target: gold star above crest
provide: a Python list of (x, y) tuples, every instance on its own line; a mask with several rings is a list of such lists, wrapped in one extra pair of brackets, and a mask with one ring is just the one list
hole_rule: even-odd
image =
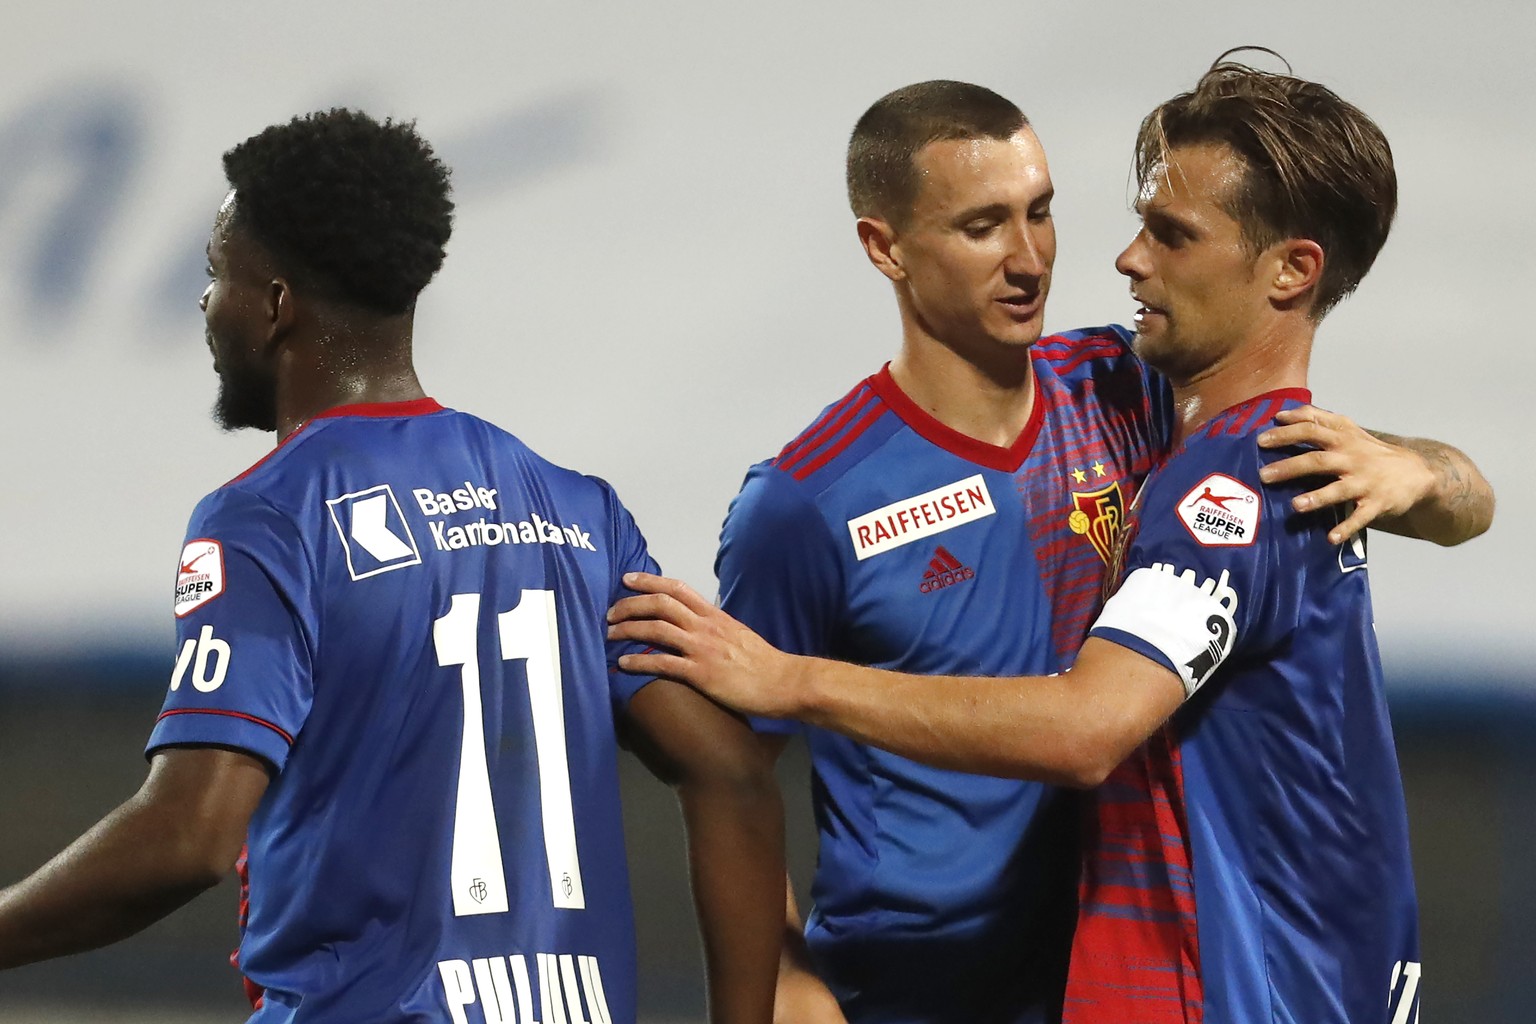
[(1070, 474), (1076, 483), (1082, 484), (1086, 482), (1087, 476), (1085, 472), (1081, 469), (1073, 469)]
[(1091, 467), (1094, 471), (1096, 477), (1102, 478), (1107, 476), (1107, 472), (1105, 467), (1102, 462), (1096, 461)]

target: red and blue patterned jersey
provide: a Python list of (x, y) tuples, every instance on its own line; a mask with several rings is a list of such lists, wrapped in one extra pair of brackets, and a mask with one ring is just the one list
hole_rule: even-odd
[(238, 960), (259, 1005), (253, 1021), (497, 1022), (528, 1019), (616, 1024), (635, 1019), (635, 952), (617, 784), (614, 710), (646, 681), (610, 669), (621, 650), (605, 641), (605, 610), (622, 592), (621, 573), (656, 568), (633, 521), (606, 483), (553, 466), (493, 425), (426, 400), (343, 407), (314, 418), (253, 469), (202, 500), (192, 517), (177, 576), (178, 655), (167, 700), (147, 747), (216, 745), (247, 752), (270, 764), (273, 779), (250, 824), (245, 865), (249, 894)]
[[(1094, 615), (1123, 511), (1166, 442), (1170, 421), (1168, 392), (1132, 353), (1122, 329), (1102, 328), (1045, 338), (1030, 353), (1037, 390), (1030, 422), (1009, 448), (977, 442), (944, 426), (907, 398), (885, 369), (859, 384), (771, 460), (753, 467), (726, 520), (717, 567), (723, 607), (783, 649), (923, 674), (1010, 675), (1057, 673), (1068, 668)], [(1058, 1013), (1073, 917), (1077, 864), (1075, 795), (1039, 784), (932, 769), (823, 730), (808, 729), (820, 850), (806, 937), (819, 970), (853, 1021), (1043, 1021)], [(762, 723), (761, 729), (800, 728), (792, 723)]]
[(1073, 1024), (1262, 1022), (1320, 1024), (1404, 1024), (1417, 1019), (1419, 970), (1416, 904), (1403, 795), (1375, 640), (1363, 538), (1336, 548), (1325, 537), (1339, 519), (1333, 510), (1296, 515), (1289, 502), (1316, 482), (1261, 486), (1259, 468), (1292, 452), (1261, 450), (1255, 439), (1279, 410), (1311, 401), (1305, 390), (1261, 394), (1211, 419), (1146, 481), (1126, 528), (1123, 581), (1092, 628), (1092, 634), (1128, 647), (1178, 673), (1188, 700), (1097, 792), (1096, 829), (1088, 852), (1065, 1016)]

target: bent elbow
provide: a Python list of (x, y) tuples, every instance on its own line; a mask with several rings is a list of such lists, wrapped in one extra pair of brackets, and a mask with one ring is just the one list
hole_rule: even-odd
[(1058, 780), (1059, 784), (1075, 789), (1086, 790), (1097, 788), (1106, 780), (1118, 763), (1102, 757), (1084, 757), (1067, 766), (1063, 777)]
[(1064, 761), (1058, 784), (1078, 789), (1092, 789), (1102, 785), (1136, 747), (1140, 740), (1115, 732), (1095, 732), (1078, 742)]
[(187, 837), (176, 859), (178, 880), (182, 886), (189, 890), (203, 891), (215, 887), (231, 874), (238, 860), (239, 850), (230, 851), (227, 844), (204, 837)]

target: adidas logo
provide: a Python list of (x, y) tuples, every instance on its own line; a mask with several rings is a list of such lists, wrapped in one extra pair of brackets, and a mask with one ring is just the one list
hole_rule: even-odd
[(938, 546), (920, 582), (919, 590), (924, 593), (931, 593), (971, 579), (975, 576), (974, 570), (963, 564), (943, 546)]

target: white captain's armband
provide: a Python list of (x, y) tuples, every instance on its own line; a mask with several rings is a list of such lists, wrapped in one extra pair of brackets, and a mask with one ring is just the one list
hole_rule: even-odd
[(1171, 564), (1157, 563), (1133, 571), (1106, 604), (1093, 627), (1118, 630), (1134, 636), (1159, 650), (1179, 673), (1187, 698), (1193, 695), (1230, 653), (1235, 640), (1235, 613), (1238, 606), (1238, 594), (1229, 584), (1229, 572), (1224, 569), (1218, 579), (1199, 580), (1194, 569), (1177, 572)]

